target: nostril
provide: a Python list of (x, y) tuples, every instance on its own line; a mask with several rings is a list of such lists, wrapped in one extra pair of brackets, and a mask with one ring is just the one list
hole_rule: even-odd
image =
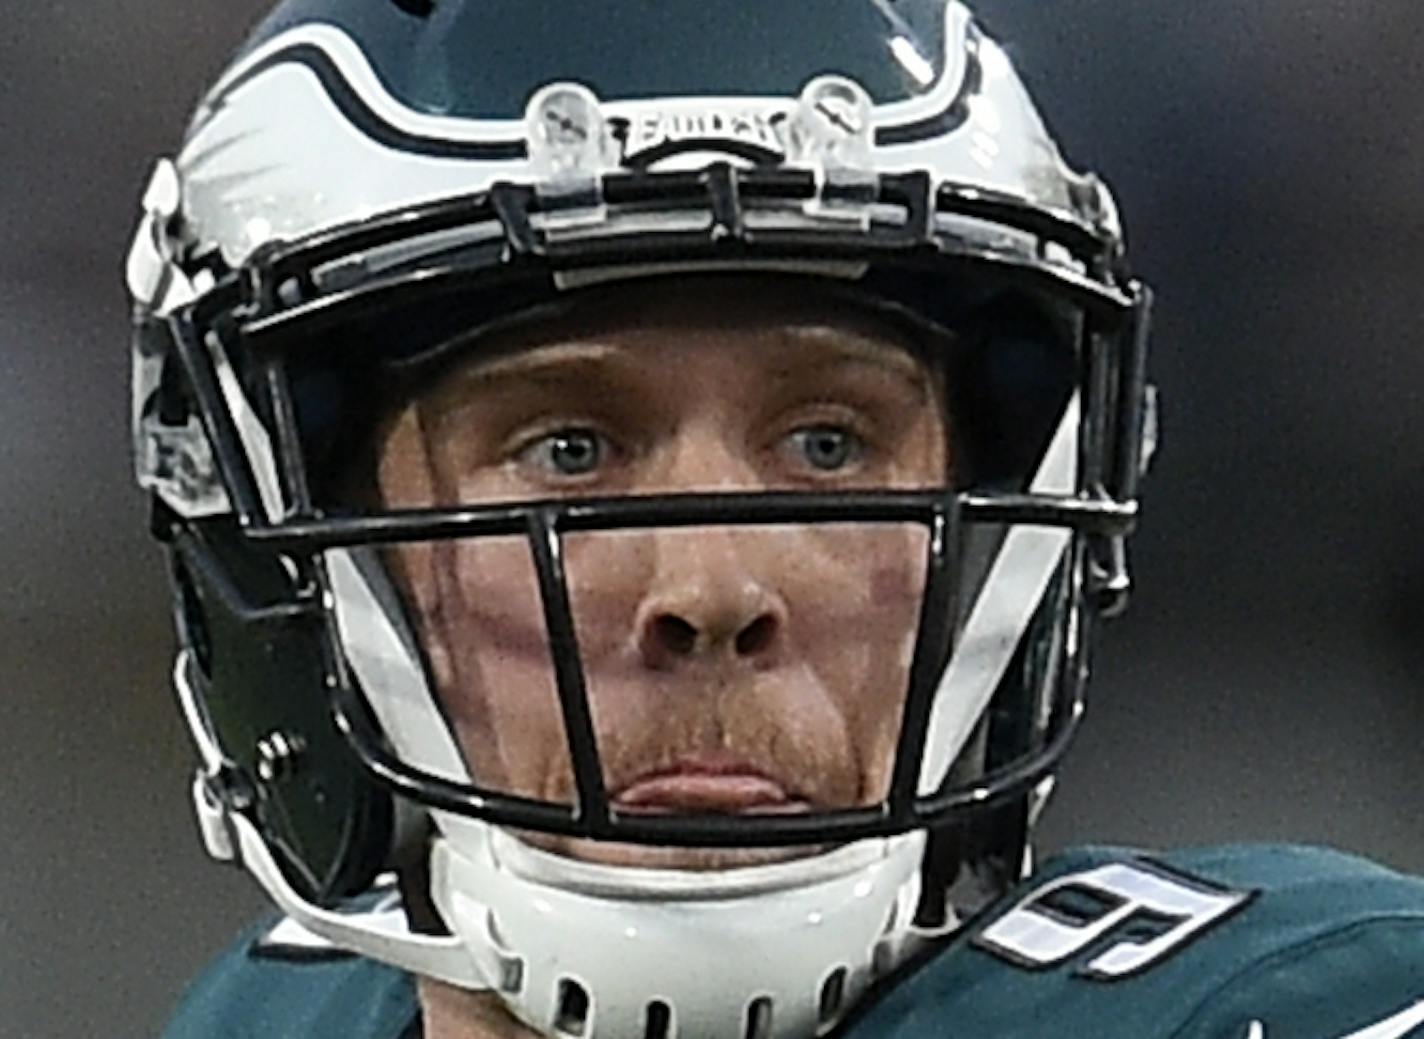
[(769, 614), (763, 614), (744, 628), (736, 637), (735, 646), (738, 655), (746, 657), (759, 655), (771, 645), (776, 636), (777, 620)]
[(659, 643), (674, 655), (683, 656), (691, 654), (697, 642), (697, 631), (691, 624), (679, 617), (669, 614), (665, 614), (656, 618), (654, 622), (655, 636)]

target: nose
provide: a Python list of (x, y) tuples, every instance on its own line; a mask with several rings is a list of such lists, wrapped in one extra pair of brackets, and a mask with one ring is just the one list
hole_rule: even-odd
[(639, 651), (645, 666), (655, 670), (671, 670), (703, 660), (762, 670), (776, 665), (786, 634), (787, 611), (783, 599), (753, 574), (749, 540), (755, 533), (701, 529), (659, 533), (656, 575), (639, 608), (635, 624)]

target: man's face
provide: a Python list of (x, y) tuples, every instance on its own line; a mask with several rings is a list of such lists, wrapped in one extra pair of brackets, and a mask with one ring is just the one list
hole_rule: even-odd
[[(821, 491), (942, 486), (952, 456), (938, 376), (918, 360), (906, 332), (888, 320), (800, 284), (722, 278), (651, 282), (590, 293), (561, 315), (474, 341), (389, 418), (377, 448), (376, 483), (385, 506), (407, 508), (515, 500), (718, 491)], [(617, 810), (652, 812), (790, 812), (868, 804), (886, 796), (923, 586), (927, 536), (915, 525), (819, 525), (697, 528), (570, 534), (565, 557), (570, 599), (607, 788)], [(390, 562), (428, 656), (437, 691), (477, 783), (529, 797), (572, 804), (575, 793), (534, 569), (525, 541), (511, 538), (410, 544), (390, 550)], [(557, 851), (603, 861), (695, 867), (769, 860), (778, 853), (654, 849), (541, 839)]]

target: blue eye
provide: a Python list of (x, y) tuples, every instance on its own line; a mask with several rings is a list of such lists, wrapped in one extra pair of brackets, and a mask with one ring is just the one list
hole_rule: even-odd
[(539, 438), (521, 452), (522, 459), (563, 476), (582, 476), (593, 472), (601, 466), (607, 452), (607, 444), (603, 437), (590, 429), (572, 428), (556, 431)]
[(849, 430), (835, 426), (812, 426), (793, 432), (789, 437), (799, 455), (814, 468), (824, 471), (834, 471), (842, 469), (860, 460), (865, 445), (861, 438)]

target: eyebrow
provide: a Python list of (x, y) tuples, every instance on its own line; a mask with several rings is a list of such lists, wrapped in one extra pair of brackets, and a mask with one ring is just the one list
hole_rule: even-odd
[(619, 363), (625, 359), (625, 351), (613, 345), (593, 342), (579, 343), (558, 342), (529, 347), (517, 348), (476, 359), (456, 374), (456, 381), (495, 382), (519, 377), (536, 381), (542, 377), (562, 376), (570, 369), (598, 368)]
[[(848, 366), (867, 366), (890, 374), (910, 383), (919, 390), (929, 386), (929, 374), (926, 364), (910, 349), (899, 344), (870, 341), (860, 334), (835, 330), (822, 326), (792, 326), (786, 330), (789, 339), (798, 343), (801, 349), (814, 349), (817, 368)], [(784, 379), (793, 378), (797, 373), (787, 369), (773, 374)]]
[[(771, 378), (782, 383), (802, 376), (809, 370), (820, 371), (849, 366), (866, 366), (893, 376), (923, 392), (931, 384), (925, 364), (911, 350), (898, 344), (872, 342), (859, 334), (835, 330), (825, 326), (803, 325), (782, 328), (782, 337), (803, 356), (797, 358), (785, 357), (786, 364), (770, 372)], [(489, 384), (512, 380), (562, 382), (591, 372), (624, 369), (634, 374), (639, 367), (630, 362), (628, 349), (611, 343), (591, 341), (583, 342), (559, 342), (516, 348), (475, 359), (454, 377), (455, 384)], [(807, 353), (813, 358), (810, 364), (799, 363)]]

